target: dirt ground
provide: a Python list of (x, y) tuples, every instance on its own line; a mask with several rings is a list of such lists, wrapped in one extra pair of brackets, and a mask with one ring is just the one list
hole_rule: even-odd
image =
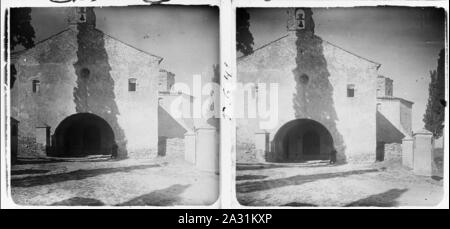
[(257, 206), (366, 206), (386, 207), (407, 206), (433, 206), (438, 204), (443, 196), (443, 189), (442, 168), (437, 168), (433, 177), (424, 177), (413, 175), (411, 171), (402, 167), (399, 161), (380, 162), (376, 163), (355, 165), (346, 164), (340, 165), (329, 165), (327, 161), (311, 161), (306, 163), (243, 163), (237, 165), (236, 186), (238, 200), (242, 205)]
[(92, 206), (112, 205), (119, 206), (163, 206), (186, 205), (210, 205), (214, 203), (218, 196), (219, 181), (218, 174), (196, 170), (193, 166), (182, 160), (171, 161), (166, 159), (140, 160), (134, 160), (130, 159), (118, 161), (93, 159), (85, 161), (75, 161), (65, 162), (48, 160), (40, 161), (24, 161), (12, 167), (11, 176), (11, 194), (14, 202), (19, 205), (37, 205)]

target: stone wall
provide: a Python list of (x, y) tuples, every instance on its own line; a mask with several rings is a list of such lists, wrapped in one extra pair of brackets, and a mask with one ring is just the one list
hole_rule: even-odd
[(385, 161), (392, 161), (401, 163), (402, 157), (402, 147), (401, 143), (392, 143), (388, 144), (385, 144), (384, 147), (385, 157)]
[(237, 163), (261, 163), (266, 162), (265, 154), (266, 153), (261, 150), (257, 150), (254, 145), (247, 143), (242, 143), (237, 145), (237, 152), (236, 159)]
[(184, 151), (185, 147), (184, 142), (184, 138), (170, 138), (172, 139), (167, 139), (166, 145), (167, 153), (167, 157), (170, 158), (175, 158), (179, 160), (184, 160)]
[(166, 92), (171, 91), (172, 88), (175, 83), (175, 74), (172, 73), (162, 69), (160, 71), (158, 82), (158, 90)]
[(18, 156), (20, 156), (22, 158), (38, 158), (43, 156), (39, 153), (38, 149), (39, 149), (34, 137), (30, 137), (22, 136), (24, 137), (19, 136), (18, 139)]
[(382, 76), (378, 76), (377, 81), (377, 96), (393, 96), (393, 80), (389, 78)]

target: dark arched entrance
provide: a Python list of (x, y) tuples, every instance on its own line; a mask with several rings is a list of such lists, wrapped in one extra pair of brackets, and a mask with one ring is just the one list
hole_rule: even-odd
[(297, 119), (287, 123), (280, 128), (273, 139), (271, 157), (269, 157), (269, 161), (280, 162), (294, 162), (310, 160), (317, 160), (328, 159), (330, 153), (334, 148), (333, 138), (325, 126), (318, 122), (310, 119)]
[(315, 131), (309, 131), (305, 133), (304, 133), (302, 137), (303, 146), (302, 149), (304, 154), (307, 155), (319, 155), (320, 153), (320, 138), (319, 134)]
[(103, 155), (114, 154), (112, 152), (115, 148), (115, 140), (113, 131), (109, 124), (102, 118), (96, 115), (88, 113), (80, 113), (68, 117), (62, 121), (56, 129), (53, 137), (54, 145), (54, 156), (67, 157), (81, 157), (91, 155)]

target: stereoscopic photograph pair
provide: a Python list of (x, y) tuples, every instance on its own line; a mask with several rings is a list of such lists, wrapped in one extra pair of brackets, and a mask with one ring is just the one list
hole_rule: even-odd
[[(135, 206), (201, 206), (219, 208), (256, 206), (265, 207), (379, 207), (437, 206), (444, 196), (444, 161), (448, 159), (448, 151), (444, 153), (446, 100), (445, 87), (446, 10), (436, 7), (367, 6), (363, 7), (311, 7), (294, 5), (290, 7), (232, 7), (232, 28), (221, 28), (221, 6), (159, 4), (122, 6), (8, 7), (4, 13), (5, 24), (2, 101), (3, 131), (2, 170), (9, 207), (46, 206), (103, 206), (112, 207)], [(227, 106), (221, 100), (224, 76), (222, 66), (225, 61), (234, 63), (233, 114), (232, 121), (225, 123), (221, 114)], [(221, 202), (221, 178), (224, 173), (232, 173), (233, 199), (229, 204)], [(235, 43), (221, 49), (221, 36), (234, 32)], [(232, 125), (236, 136), (226, 137), (220, 125)], [(229, 155), (232, 166), (224, 169), (221, 155)], [(224, 140), (232, 139), (233, 151), (222, 147)], [(221, 52), (230, 52), (234, 60), (221, 60)]]

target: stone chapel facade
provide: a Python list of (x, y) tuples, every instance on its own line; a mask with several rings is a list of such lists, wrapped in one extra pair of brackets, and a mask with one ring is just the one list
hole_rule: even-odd
[[(239, 93), (246, 96), (242, 101), (248, 101), (261, 99), (258, 93), (262, 88), (255, 83), (265, 83), (268, 90), (271, 82), (279, 86), (277, 92), (268, 91), (268, 94), (277, 93), (277, 101), (266, 106), (274, 106), (278, 113), (277, 125), (262, 129), (261, 123), (269, 118), (258, 115), (254, 117), (237, 118), (237, 160), (244, 155), (254, 153), (257, 161), (280, 162), (294, 162), (307, 160), (328, 159), (331, 152), (336, 150), (338, 162), (375, 162), (376, 138), (376, 126), (377, 80), (379, 64), (349, 52), (331, 43), (324, 40), (315, 34), (312, 9), (288, 9), (287, 35), (257, 49), (252, 54), (238, 58), (237, 63), (237, 72), (238, 82), (244, 86)], [(244, 102), (244, 110), (248, 110), (250, 102)], [(245, 86), (254, 83), (254, 88)]]
[(106, 34), (95, 27), (95, 14), (93, 8), (68, 8), (68, 28), (36, 44), (33, 48), (12, 54), (11, 67), (15, 80), (11, 90), (11, 116), (16, 124), (18, 157), (39, 157), (44, 156), (67, 157), (84, 156), (92, 154), (101, 154), (117, 156), (118, 158), (135, 157), (151, 157), (157, 155), (158, 139), (158, 84), (160, 73), (160, 64), (163, 58), (138, 49)]

